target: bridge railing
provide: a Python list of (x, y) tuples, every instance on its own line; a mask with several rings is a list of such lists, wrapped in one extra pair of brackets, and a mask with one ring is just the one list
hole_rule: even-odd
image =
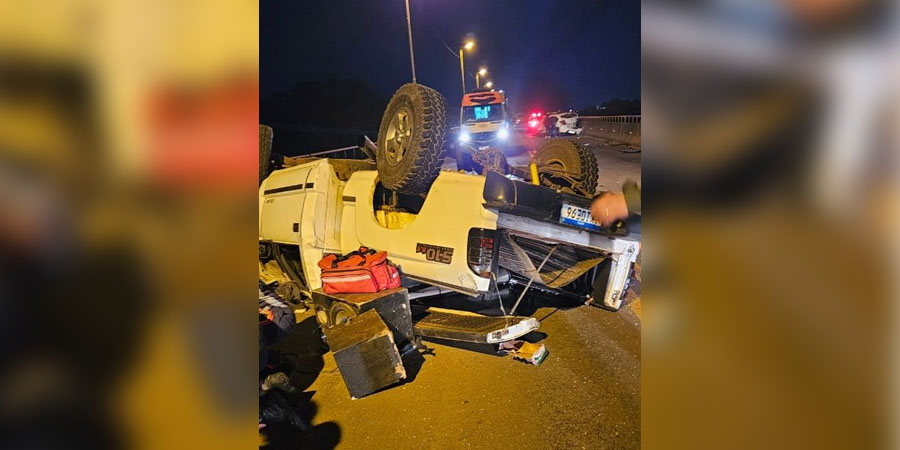
[(350, 146), (303, 155), (303, 157), (335, 158), (339, 159), (369, 159), (374, 160), (377, 152), (377, 145), (366, 135), (359, 135), (357, 146)]
[(367, 159), (368, 155), (358, 146), (351, 146), (303, 155), (301, 156), (305, 157), (335, 158), (342, 159)]
[(641, 115), (621, 115), (617, 116), (578, 116), (584, 130), (581, 134), (589, 136), (620, 142), (631, 146), (640, 147), (641, 143)]

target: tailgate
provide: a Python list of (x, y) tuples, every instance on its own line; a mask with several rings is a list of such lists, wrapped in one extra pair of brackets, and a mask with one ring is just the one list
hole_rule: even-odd
[(486, 177), (483, 193), (486, 208), (493, 209), (519, 216), (523, 216), (550, 223), (559, 224), (578, 229), (586, 229), (572, 223), (565, 224), (561, 222), (561, 211), (564, 205), (583, 209), (589, 211), (592, 199), (576, 195), (560, 193), (549, 187), (535, 185), (521, 181), (512, 180), (494, 172), (489, 172)]

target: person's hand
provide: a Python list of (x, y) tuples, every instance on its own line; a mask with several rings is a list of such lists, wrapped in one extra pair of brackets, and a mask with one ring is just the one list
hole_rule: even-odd
[(625, 199), (624, 194), (620, 193), (612, 193), (608, 192), (602, 194), (595, 199), (591, 206), (591, 214), (594, 219), (599, 222), (605, 227), (609, 227), (619, 220), (625, 220), (628, 216), (628, 211)]

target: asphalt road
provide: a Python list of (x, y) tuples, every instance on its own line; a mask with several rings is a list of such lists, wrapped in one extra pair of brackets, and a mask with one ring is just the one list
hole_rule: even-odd
[[(615, 313), (584, 305), (559, 309), (536, 304), (526, 312), (542, 321), (539, 331), (526, 336), (528, 340), (544, 344), (550, 353), (541, 366), (535, 366), (496, 354), (492, 346), (473, 346), (448, 343), (426, 343), (435, 350), (433, 355), (412, 355), (403, 360), (409, 376), (404, 383), (356, 400), (350, 398), (331, 354), (323, 350), (314, 318), (308, 313), (301, 316), (296, 333), (276, 347), (283, 352), (298, 354), (298, 370), (291, 374), (292, 380), (304, 393), (292, 399), (303, 417), (314, 426), (306, 433), (298, 434), (274, 427), (268, 434), (271, 448), (408, 449), (488, 448), (553, 449), (640, 449), (641, 435), (641, 333), (639, 287), (636, 283), (637, 293), (631, 291), (628, 304)], [(622, 148), (591, 138), (578, 139), (594, 148), (599, 162), (601, 190), (618, 191), (626, 178), (640, 179), (640, 153), (623, 153)]]

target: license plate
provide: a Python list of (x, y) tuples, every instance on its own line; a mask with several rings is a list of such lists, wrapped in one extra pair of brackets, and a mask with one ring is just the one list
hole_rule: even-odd
[(590, 214), (590, 210), (583, 208), (563, 203), (560, 215), (560, 222), (566, 224), (590, 230), (598, 231), (602, 230), (600, 223), (594, 220)]

